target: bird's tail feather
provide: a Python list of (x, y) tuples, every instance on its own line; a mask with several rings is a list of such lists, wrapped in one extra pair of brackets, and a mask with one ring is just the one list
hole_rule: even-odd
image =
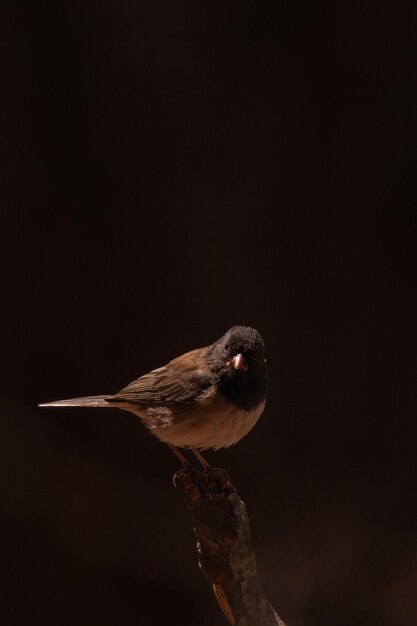
[(44, 403), (37, 405), (40, 407), (66, 407), (70, 406), (79, 407), (109, 407), (113, 406), (108, 402), (113, 397), (110, 395), (103, 395), (97, 396), (82, 397), (70, 399), (61, 400)]

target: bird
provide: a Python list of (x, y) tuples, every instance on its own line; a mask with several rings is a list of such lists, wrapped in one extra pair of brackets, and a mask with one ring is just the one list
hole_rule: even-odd
[(199, 450), (226, 448), (235, 444), (251, 430), (263, 412), (266, 401), (268, 384), (264, 342), (258, 330), (248, 326), (236, 325), (231, 328), (221, 337), (210, 345), (189, 351), (173, 359), (166, 364), (143, 375), (112, 395), (99, 395), (60, 400), (39, 404), (40, 407), (114, 407), (134, 413), (152, 434), (170, 447), (185, 467), (191, 466), (179, 449), (191, 449), (206, 471), (210, 467)]

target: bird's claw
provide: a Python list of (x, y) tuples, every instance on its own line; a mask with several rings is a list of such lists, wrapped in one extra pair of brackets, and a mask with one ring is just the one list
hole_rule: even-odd
[(188, 468), (183, 468), (179, 470), (178, 470), (173, 474), (172, 479), (173, 484), (176, 489), (177, 486), (177, 481), (179, 480), (184, 481), (185, 477), (189, 475), (190, 471)]
[(197, 488), (202, 497), (211, 497), (216, 493), (220, 493), (227, 490), (234, 491), (228, 474), (226, 470), (217, 468), (211, 468), (202, 472), (191, 467), (189, 468), (183, 468), (175, 472), (172, 478), (173, 484), (177, 488), (177, 481), (180, 480), (187, 490)]

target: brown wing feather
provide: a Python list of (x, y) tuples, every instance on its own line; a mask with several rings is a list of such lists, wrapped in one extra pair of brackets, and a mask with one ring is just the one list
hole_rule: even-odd
[(198, 349), (181, 356), (169, 362), (166, 366), (152, 371), (132, 382), (112, 397), (110, 401), (126, 401), (146, 405), (166, 405), (179, 403), (184, 404), (192, 403), (211, 382), (211, 377), (207, 373), (202, 351)]

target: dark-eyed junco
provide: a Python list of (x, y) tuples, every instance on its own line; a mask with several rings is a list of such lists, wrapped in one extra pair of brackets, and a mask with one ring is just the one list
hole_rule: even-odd
[(184, 463), (184, 458), (176, 448), (192, 448), (204, 466), (204, 460), (196, 450), (201, 449), (228, 447), (236, 443), (255, 425), (265, 406), (267, 386), (266, 363), (264, 353), (264, 343), (258, 331), (247, 326), (234, 326), (221, 338), (209, 346), (193, 350), (176, 358), (163, 367), (153, 370), (134, 381), (114, 395), (91, 396), (51, 402), (39, 405), (44, 406), (116, 407), (137, 414), (150, 432), (169, 445)]

